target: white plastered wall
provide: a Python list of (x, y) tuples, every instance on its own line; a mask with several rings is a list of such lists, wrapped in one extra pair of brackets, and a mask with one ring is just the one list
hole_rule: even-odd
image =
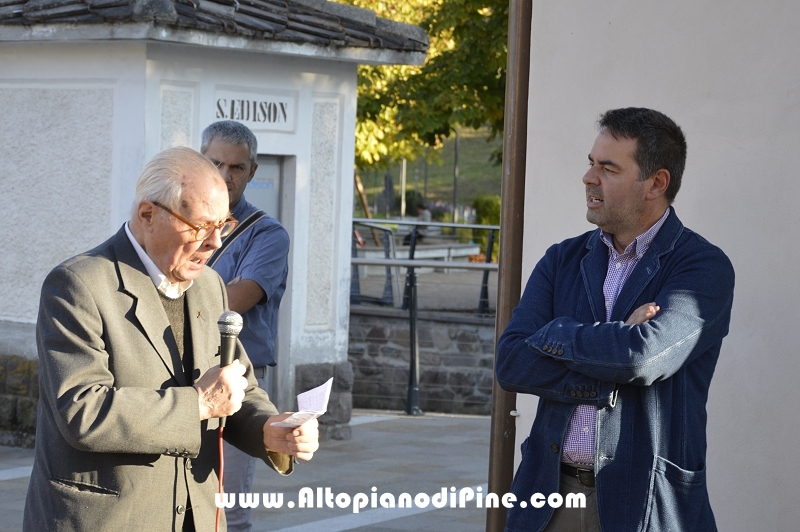
[(62, 43), (0, 44), (0, 96), (5, 108), (0, 129), (0, 208), (10, 222), (0, 265), (0, 352), (36, 357), (33, 335), (41, 284), (46, 274), (58, 263), (107, 239), (128, 217), (136, 180), (144, 162), (164, 148), (183, 144), (199, 149), (201, 130), (218, 119), (216, 102), (219, 95), (276, 94), (291, 101), (294, 118), (290, 126), (253, 128), (259, 142), (259, 153), (283, 157), (282, 219), (292, 238), (289, 279), (280, 314), (279, 357), (279, 404), (293, 405), (294, 366), (299, 364), (347, 361), (350, 231), (357, 74), (355, 64), (310, 56), (294, 57), (181, 45), (134, 42)]
[(0, 351), (36, 358), (33, 329), (38, 309), (39, 291), (44, 277), (56, 264), (101, 242), (119, 227), (117, 221), (128, 211), (130, 196), (127, 184), (136, 176), (141, 165), (144, 97), (143, 45), (132, 43), (115, 43), (102, 47), (74, 44), (3, 43), (0, 47), (0, 99), (4, 108), (0, 124), (0, 210), (7, 221), (0, 267)]
[(346, 361), (349, 306), (349, 267), (352, 182), (357, 80), (355, 64), (310, 58), (293, 58), (234, 51), (204, 49), (199, 53), (197, 47), (150, 44), (147, 53), (147, 157), (171, 145), (188, 145), (200, 149), (200, 134), (206, 126), (219, 119), (217, 101), (219, 96), (277, 95), (288, 100), (294, 117), (289, 125), (257, 126), (247, 123), (257, 136), (259, 153), (284, 157), (281, 218), (292, 239), (289, 257), (289, 277), (279, 316), (278, 359), (278, 404), (287, 409), (294, 408), (294, 365)]
[[(594, 122), (603, 110), (641, 105), (662, 111), (683, 127), (689, 146), (686, 173), (674, 207), (684, 224), (723, 249), (733, 261), (737, 276), (731, 331), (725, 340), (709, 396), (708, 466), (710, 497), (720, 530), (748, 532), (754, 530), (797, 530), (800, 514), (794, 483), (800, 460), (795, 450), (800, 437), (794, 383), (800, 372), (800, 329), (797, 318), (800, 284), (795, 273), (800, 259), (800, 216), (796, 203), (800, 190), (796, 169), (800, 132), (800, 66), (798, 62), (800, 3), (772, 0), (762, 2), (677, 0), (673, 2), (626, 0), (564, 2), (534, 0), (533, 9), (523, 283), (548, 245), (593, 228), (586, 221), (582, 178), (596, 133)], [(526, 437), (535, 412), (535, 398), (519, 395), (518, 444)]]

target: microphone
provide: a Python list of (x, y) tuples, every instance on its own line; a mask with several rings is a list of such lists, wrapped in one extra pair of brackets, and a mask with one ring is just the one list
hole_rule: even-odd
[[(243, 320), (240, 314), (233, 311), (225, 311), (219, 318), (217, 323), (221, 338), (220, 349), (220, 367), (224, 367), (231, 364), (234, 359), (234, 353), (236, 344), (236, 340), (243, 327)], [(226, 417), (221, 417), (220, 426), (224, 428), (226, 421)]]

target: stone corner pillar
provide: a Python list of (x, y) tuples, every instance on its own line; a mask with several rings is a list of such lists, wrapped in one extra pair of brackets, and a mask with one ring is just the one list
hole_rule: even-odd
[(318, 386), (322, 384), (332, 377), (334, 380), (327, 411), (319, 420), (320, 441), (335, 440), (351, 440), (351, 428), (349, 424), (352, 413), (352, 392), (354, 377), (352, 366), (350, 362), (341, 363), (324, 363), (299, 365), (295, 367), (295, 390), (299, 394)]

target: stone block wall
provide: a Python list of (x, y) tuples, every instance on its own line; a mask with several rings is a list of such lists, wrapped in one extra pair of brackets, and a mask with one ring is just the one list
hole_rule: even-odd
[[(418, 315), (419, 353), (420, 368), (419, 381), (420, 407), (423, 411), (490, 415), (495, 340), (494, 319), (451, 313), (419, 311)], [(354, 370), (353, 405), (358, 408), (405, 410), (406, 406), (409, 373), (410, 341), (408, 312), (393, 309), (351, 306), (348, 356)]]
[[(35, 433), (39, 393), (38, 380), (38, 361), (12, 355), (0, 355), (0, 445), (32, 448), (35, 443)], [(319, 418), (321, 439), (348, 440), (351, 436), (349, 423), (352, 411), (352, 390), (354, 376), (352, 366), (348, 361), (340, 364), (311, 364), (296, 366), (296, 384), (298, 392), (306, 391), (324, 383), (329, 377), (334, 377), (334, 386), (332, 390), (327, 413)]]
[(295, 390), (299, 394), (323, 384), (333, 376), (333, 386), (329, 400), (327, 412), (318, 419), (319, 423), (320, 440), (351, 440), (351, 429), (349, 423), (352, 413), (353, 402), (352, 393), (354, 378), (353, 369), (349, 361), (337, 364), (329, 363), (299, 365), (295, 366)]
[(33, 448), (35, 441), (35, 432), (39, 390), (38, 385), (38, 360), (31, 360), (23, 357), (11, 355), (0, 355), (0, 445), (24, 447)]

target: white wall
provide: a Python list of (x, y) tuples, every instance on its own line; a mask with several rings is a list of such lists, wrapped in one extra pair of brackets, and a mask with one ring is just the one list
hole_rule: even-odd
[[(684, 130), (689, 145), (687, 167), (675, 207), (684, 224), (722, 248), (733, 261), (737, 276), (731, 331), (725, 341), (710, 392), (708, 466), (711, 502), (721, 531), (797, 530), (800, 514), (793, 482), (800, 463), (796, 449), (800, 436), (794, 382), (800, 371), (798, 311), (800, 284), (795, 273), (800, 262), (800, 211), (795, 204), (800, 196), (800, 180), (796, 171), (800, 132), (799, 3), (787, 1), (696, 1), (608, 0), (571, 2), (533, 1), (533, 19), (524, 262), (525, 278), (549, 244), (593, 228), (586, 221), (582, 178), (596, 131), (593, 123), (601, 112), (614, 107), (649, 106), (670, 115)], [(519, 396), (518, 440), (527, 436), (536, 403), (529, 396)]]
[(0, 270), (0, 321), (18, 323), (22, 337), (0, 334), (0, 346), (3, 350), (33, 356), (31, 336), (38, 309), (39, 291), (45, 275), (58, 263), (101, 242), (117, 227), (113, 220), (128, 210), (130, 196), (125, 202), (122, 183), (137, 175), (142, 153), (139, 140), (143, 135), (144, 73), (141, 67), (144, 47), (131, 43), (113, 43), (103, 48), (74, 44), (50, 45), (5, 43), (0, 46), (0, 99), (3, 109), (0, 129), (0, 208), (6, 223)]
[(349, 311), (349, 277), (350, 229), (357, 76), (355, 64), (298, 57), (272, 56), (247, 52), (203, 49), (201, 54), (195, 46), (148, 45), (147, 58), (147, 157), (171, 145), (189, 145), (199, 150), (201, 129), (221, 118), (217, 103), (220, 97), (277, 98), (289, 103), (289, 123), (255, 124), (244, 122), (257, 134), (259, 153), (284, 157), (281, 219), (292, 238), (289, 261), (290, 273), (281, 309), (277, 360), (291, 363), (278, 363), (279, 402), (289, 408), (293, 401), (294, 364), (347, 361), (347, 330)]
[(349, 300), (351, 203), (357, 80), (356, 64), (330, 60), (261, 54), (239, 50), (219, 50), (186, 45), (131, 42), (53, 43), (0, 44), (0, 100), (4, 108), (0, 138), (0, 208), (9, 222), (0, 267), (0, 351), (36, 357), (33, 334), (42, 279), (56, 264), (105, 240), (128, 219), (136, 180), (144, 162), (166, 147), (185, 144), (199, 150), (201, 130), (219, 118), (219, 97), (276, 99), (286, 102), (288, 119), (281, 122), (249, 124), (259, 140), (259, 153), (283, 157), (282, 219), (292, 238), (289, 281), (281, 309), (279, 341), (279, 379), (287, 408), (293, 401), (294, 364), (346, 361)]

